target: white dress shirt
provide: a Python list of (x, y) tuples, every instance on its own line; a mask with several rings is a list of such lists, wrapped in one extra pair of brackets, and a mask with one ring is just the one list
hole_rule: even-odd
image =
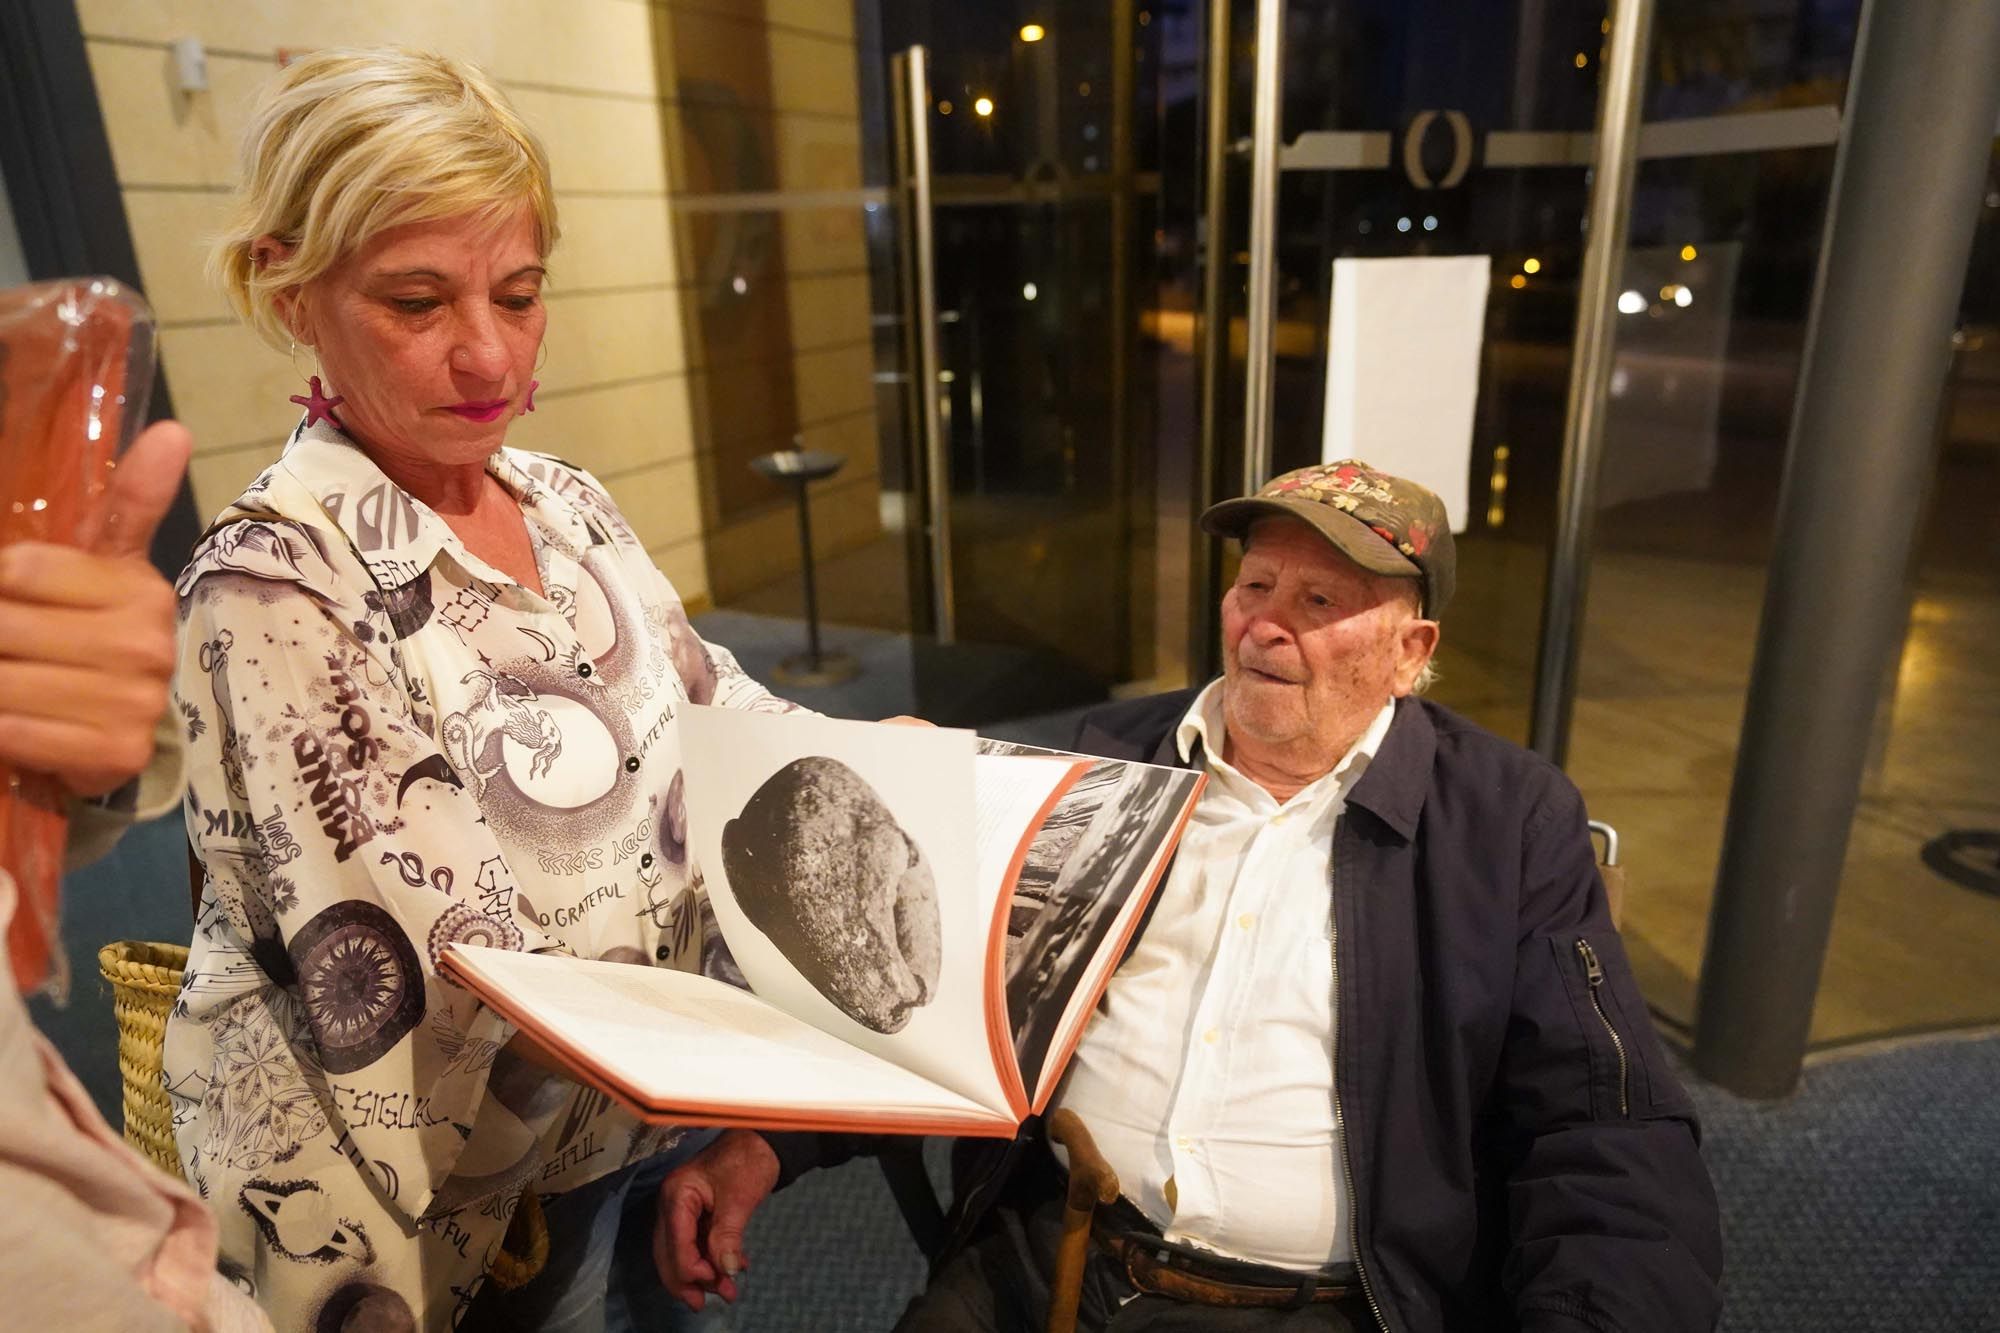
[(1379, 746), (1395, 713), (1389, 700), (1335, 769), (1282, 804), (1223, 759), (1222, 685), (1216, 681), (1199, 695), (1176, 732), (1183, 760), (1199, 739), (1210, 781), (1192, 819), (1149, 925), (1106, 989), (1103, 1003), (1084, 1034), (1057, 1102), (1080, 1115), (1120, 1180), (1122, 1192), (1170, 1239), (1272, 1266), (1305, 1271), (1353, 1258), (1351, 1219), (1333, 1101), (1334, 988), (1330, 878), (1334, 829), (1348, 794)]

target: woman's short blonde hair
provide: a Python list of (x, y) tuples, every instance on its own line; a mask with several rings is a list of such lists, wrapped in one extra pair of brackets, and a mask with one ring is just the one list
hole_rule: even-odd
[[(239, 312), (266, 340), (283, 349), (291, 338), (272, 301), (276, 293), (317, 279), (364, 242), (391, 226), (482, 213), (504, 216), (525, 204), (534, 215), (539, 253), (545, 260), (560, 235), (546, 152), (504, 96), (476, 67), (441, 55), (396, 47), (321, 50), (291, 62), (260, 99), (244, 136), (236, 210), (211, 256), (210, 268)], [(289, 255), (259, 266), (252, 255), (255, 242), (266, 234), (293, 246)]]

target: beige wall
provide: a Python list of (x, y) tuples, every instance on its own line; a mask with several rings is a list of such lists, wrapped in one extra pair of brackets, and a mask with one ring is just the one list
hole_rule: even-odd
[[(672, 68), (677, 89), (668, 146), (685, 299), (681, 309), (692, 362), (689, 389), (697, 438), (710, 583), (719, 604), (774, 582), (791, 588), (800, 558), (791, 494), (751, 472), (749, 460), (801, 438), (806, 447), (838, 453), (847, 461), (841, 473), (811, 489), (815, 551), (828, 557), (881, 539), (878, 429), (863, 218), (858, 66), (849, 0), (689, 0), (655, 9), (662, 66)], [(836, 618), (843, 614), (837, 587), (825, 605)]]
[[(591, 469), (609, 485), (662, 567), (692, 604), (706, 603), (710, 592), (679, 276), (668, 196), (668, 139), (674, 90), (671, 65), (655, 61), (660, 27), (675, 15), (642, 0), (364, 0), (335, 4), (287, 0), (77, 0), (147, 294), (160, 317), (162, 354), (177, 413), (197, 435), (192, 484), (204, 516), (224, 506), (271, 458), (298, 415), (286, 398), (302, 389), (293, 367), (240, 326), (202, 275), (203, 255), (233, 185), (239, 131), (255, 91), (277, 71), (279, 50), (398, 41), (478, 62), (502, 84), (546, 144), (552, 160), (565, 236), (552, 262), (548, 354), (535, 414), (516, 423), (509, 443), (555, 453)], [(173, 88), (169, 43), (192, 35), (207, 45), (208, 91), (184, 95)]]

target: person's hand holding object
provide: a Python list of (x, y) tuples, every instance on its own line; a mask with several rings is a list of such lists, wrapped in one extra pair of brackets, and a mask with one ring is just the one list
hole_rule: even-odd
[(0, 758), (23, 770), (51, 774), (76, 797), (94, 797), (111, 792), (145, 769), (153, 753), (155, 727), (164, 711), (175, 660), (176, 599), (171, 585), (150, 565), (148, 551), (154, 532), (179, 490), (191, 450), (190, 434), (177, 423), (162, 421), (142, 432), (115, 467), (100, 535), (86, 548), (23, 541), (0, 549)]
[(735, 1277), (749, 1266), (743, 1252), (743, 1231), (753, 1212), (778, 1183), (779, 1160), (767, 1140), (752, 1130), (728, 1130), (692, 1160), (671, 1172), (661, 1183), (653, 1246), (655, 1263), (665, 1290), (697, 1312), (703, 1308), (707, 1291), (734, 1303), (738, 1294)]

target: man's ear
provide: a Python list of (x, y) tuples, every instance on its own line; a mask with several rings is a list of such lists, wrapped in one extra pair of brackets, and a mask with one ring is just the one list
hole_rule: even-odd
[(1398, 632), (1397, 643), (1397, 661), (1394, 685), (1394, 697), (1405, 697), (1414, 691), (1416, 682), (1436, 651), (1441, 635), (1440, 625), (1435, 621), (1412, 616), (1403, 623)]
[[(314, 341), (305, 325), (305, 314), (299, 286), (291, 285), (272, 293), (273, 306), (281, 321), (295, 341), (311, 347)], [(255, 239), (250, 245), (250, 256), (254, 267), (260, 274), (273, 265), (289, 260), (297, 246), (266, 233)]]

